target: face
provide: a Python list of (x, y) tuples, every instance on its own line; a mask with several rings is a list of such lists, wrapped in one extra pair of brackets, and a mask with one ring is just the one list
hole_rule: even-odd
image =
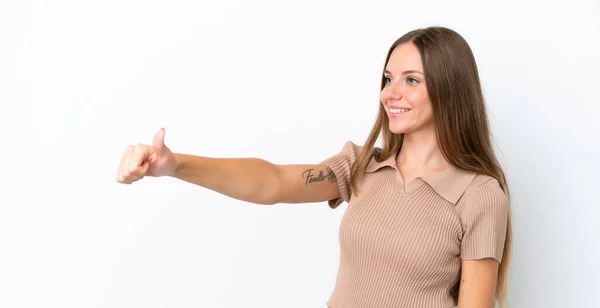
[(391, 54), (385, 70), (384, 77), (386, 83), (380, 94), (380, 100), (384, 108), (389, 119), (390, 132), (397, 134), (414, 132), (420, 130), (433, 128), (433, 113), (432, 106), (426, 87), (422, 62), (419, 51), (415, 45), (409, 42), (399, 45), (393, 50)]

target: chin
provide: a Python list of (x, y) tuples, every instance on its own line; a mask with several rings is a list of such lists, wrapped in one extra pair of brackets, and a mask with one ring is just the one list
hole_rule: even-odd
[(403, 125), (395, 125), (392, 123), (390, 123), (389, 128), (390, 131), (394, 134), (404, 134), (408, 132), (409, 130), (408, 128)]

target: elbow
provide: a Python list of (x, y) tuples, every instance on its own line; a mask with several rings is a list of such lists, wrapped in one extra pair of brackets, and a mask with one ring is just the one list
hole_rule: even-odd
[(266, 185), (266, 186), (256, 191), (251, 199), (253, 200), (253, 203), (270, 206), (275, 204), (280, 203), (280, 197), (279, 188), (274, 185)]
[(258, 197), (253, 200), (255, 200), (253, 203), (261, 205), (271, 206), (276, 204), (279, 203), (277, 197), (269, 195), (262, 197)]
[(274, 205), (281, 203), (282, 199), (282, 187), (281, 182), (282, 184), (282, 178), (279, 170), (276, 165), (271, 165), (274, 166), (272, 176), (270, 180), (266, 181), (265, 185), (261, 191), (261, 196), (260, 200), (261, 200), (260, 204), (265, 205)]
[(266, 187), (261, 195), (263, 196), (258, 199), (260, 200), (259, 204), (264, 205), (275, 205), (279, 203), (281, 203), (281, 198), (279, 185), (273, 185), (270, 187)]

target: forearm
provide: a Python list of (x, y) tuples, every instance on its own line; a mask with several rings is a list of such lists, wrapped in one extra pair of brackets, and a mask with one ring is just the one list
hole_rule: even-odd
[(175, 153), (175, 158), (177, 162), (177, 166), (175, 171), (170, 176), (214, 191), (236, 199), (258, 204), (275, 204), (278, 192), (279, 178), (277, 169), (275, 165), (265, 160), (256, 158), (214, 158)]

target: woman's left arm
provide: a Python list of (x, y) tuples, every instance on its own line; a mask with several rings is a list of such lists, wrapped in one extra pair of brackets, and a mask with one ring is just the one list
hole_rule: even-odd
[(490, 179), (481, 184), (464, 194), (463, 199), (457, 206), (457, 211), (462, 224), (463, 231), (461, 239), (460, 257), (461, 261), (461, 269), (458, 299), (458, 308), (493, 308), (496, 300), (495, 295), (497, 287), (497, 279), (499, 274), (500, 264), (503, 260), (504, 247), (506, 242), (506, 236), (509, 212), (509, 200), (496, 179)]
[(462, 260), (462, 265), (460, 285), (458, 300), (458, 308), (494, 308), (495, 293), (499, 262), (492, 258), (486, 258), (477, 260)]

